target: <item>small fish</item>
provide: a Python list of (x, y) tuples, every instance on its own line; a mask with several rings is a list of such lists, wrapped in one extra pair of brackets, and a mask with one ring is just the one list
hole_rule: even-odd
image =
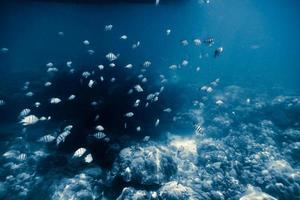
[(76, 96), (72, 94), (72, 96), (71, 94), (68, 98), (68, 100), (73, 100), (77, 97)]
[(114, 78), (113, 76), (110, 80), (111, 82), (115, 82), (116, 80), (115, 76)]
[(134, 66), (131, 64), (127, 64), (125, 67), (125, 68), (130, 69)]
[(111, 63), (108, 65), (112, 68), (114, 68), (116, 66), (115, 63)]
[(148, 95), (147, 95), (146, 99), (149, 101), (153, 100), (155, 97), (155, 95), (151, 93)]
[(140, 46), (140, 41), (136, 41), (138, 42), (132, 45), (132, 49), (135, 49)]
[(86, 163), (91, 163), (93, 160), (93, 158), (91, 154), (88, 154), (84, 159)]
[(132, 106), (137, 107), (140, 105), (140, 101), (141, 100), (137, 99), (134, 104), (134, 105)]
[(35, 102), (34, 106), (37, 108), (42, 104), (39, 102)]
[(205, 40), (204, 41), (205, 44), (209, 46), (212, 46), (214, 43), (214, 39), (210, 37), (211, 38), (209, 38)]
[(118, 58), (115, 54), (110, 52), (111, 53), (109, 53), (105, 56), (107, 60), (111, 62), (117, 59)]
[(57, 72), (59, 70), (57, 68), (53, 67), (49, 68), (48, 68), (47, 72), (49, 73), (53, 72)]
[(64, 36), (64, 32), (60, 31), (58, 33), (59, 36)]
[(27, 92), (25, 95), (28, 97), (31, 97), (35, 94), (32, 92)]
[(102, 76), (100, 76), (100, 81), (103, 82), (104, 81), (104, 77)]
[(91, 75), (90, 72), (89, 72), (86, 71), (82, 73), (82, 76), (85, 78), (87, 78)]
[(48, 119), (44, 116), (43, 116), (39, 118), (40, 121), (44, 121)]
[(3, 48), (2, 47), (0, 51), (3, 53), (9, 52), (8, 51), (9, 49), (4, 47)]
[(198, 73), (200, 71), (200, 67), (197, 67), (196, 70)]
[(130, 90), (126, 93), (128, 94), (132, 94), (133, 93), (133, 89), (128, 89)]
[(39, 138), (38, 141), (39, 142), (45, 143), (49, 143), (53, 142), (56, 138), (53, 136), (49, 134), (47, 135), (45, 135)]
[(104, 66), (102, 65), (98, 65), (98, 69), (101, 70), (105, 69), (104, 68)]
[(91, 49), (90, 49), (86, 51), (89, 53), (87, 54), (91, 55), (95, 54), (95, 51)]
[(46, 64), (46, 67), (50, 68), (54, 66), (55, 65), (51, 62), (50, 62)]
[(171, 34), (171, 30), (169, 28), (168, 30), (167, 28), (166, 33), (167, 36)]
[(97, 125), (95, 128), (95, 130), (100, 131), (104, 131), (104, 127), (101, 125)]
[(139, 85), (135, 85), (134, 88), (137, 92), (143, 92), (143, 88)]
[(90, 42), (88, 40), (84, 40), (83, 43), (85, 45), (90, 45)]
[(171, 70), (177, 69), (177, 65), (173, 64), (169, 66), (169, 69), (173, 69)]
[(144, 83), (148, 82), (147, 81), (147, 79), (148, 78), (144, 77), (141, 82)]
[(146, 109), (149, 105), (149, 102), (146, 102), (145, 107)]
[(57, 104), (61, 102), (61, 99), (54, 97), (50, 99), (50, 103), (53, 104)]
[(0, 99), (0, 106), (2, 106), (6, 104), (6, 102), (2, 99)]
[(151, 64), (151, 62), (150, 61), (146, 61), (143, 63), (143, 67), (147, 67), (146, 68), (150, 66)]
[(17, 158), (18, 160), (23, 161), (27, 159), (27, 155), (25, 153), (21, 153)]
[(76, 150), (73, 155), (73, 158), (78, 158), (82, 156), (84, 156), (82, 155), (86, 152), (86, 148), (80, 148)]
[(30, 115), (25, 117), (21, 120), (20, 124), (21, 123), (25, 126), (34, 124), (38, 122), (40, 120), (34, 115)]
[(148, 142), (150, 140), (150, 136), (145, 136), (143, 139), (144, 142)]
[(187, 46), (189, 44), (187, 40), (182, 40), (181, 42), (182, 46)]
[(52, 85), (52, 83), (51, 82), (47, 82), (43, 85), (46, 87), (48, 87)]
[(101, 115), (97, 114), (94, 119), (94, 121), (96, 121), (101, 117), (99, 116)]
[(95, 83), (95, 81), (94, 80), (90, 80), (88, 84), (88, 87), (91, 88), (92, 88)]
[(105, 138), (106, 136), (107, 135), (103, 132), (100, 131), (93, 134), (93, 135), (95, 138), (100, 140), (101, 139)]
[(187, 66), (189, 62), (187, 60), (183, 60), (181, 64), (183, 66)]
[(167, 108), (162, 111), (169, 113), (173, 111), (172, 110), (171, 108)]
[(155, 122), (155, 127), (157, 127), (159, 125), (160, 121), (158, 118)]
[(140, 79), (144, 77), (144, 75), (143, 74), (139, 74), (138, 77)]
[(58, 134), (58, 137), (56, 139), (56, 144), (58, 147), (60, 143), (64, 142), (67, 136), (71, 134), (71, 132), (67, 130), (67, 131), (62, 132), (59, 136)]
[(137, 128), (136, 126), (136, 131), (139, 132), (141, 131), (141, 127), (139, 125)]
[(104, 30), (107, 31), (111, 31), (113, 27), (113, 25), (111, 24), (107, 25), (105, 25)]
[(211, 93), (213, 90), (213, 88), (211, 87), (207, 87), (206, 91), (209, 93)]
[(130, 118), (134, 116), (134, 113), (133, 112), (129, 112), (127, 113), (123, 116)]
[(199, 124), (195, 124), (194, 126), (196, 134), (196, 135), (203, 134), (204, 130), (204, 128)]
[(122, 35), (120, 38), (120, 39), (125, 40), (128, 38), (126, 35)]
[(217, 100), (216, 103), (216, 104), (220, 106), (221, 105), (225, 103), (221, 100)]
[(73, 127), (73, 125), (67, 125), (64, 129), (64, 131), (71, 131), (71, 130)]
[(26, 108), (22, 110), (19, 115), (19, 118), (22, 118), (28, 115), (31, 111), (29, 108)]
[(200, 39), (194, 39), (193, 41), (195, 46), (198, 46), (202, 44), (200, 43), (202, 43)]
[(66, 63), (67, 67), (71, 68), (72, 66), (72, 61), (67, 61)]
[(214, 56), (215, 58), (221, 55), (221, 52), (222, 54), (224, 50), (223, 47), (220, 47), (216, 49), (214, 53)]

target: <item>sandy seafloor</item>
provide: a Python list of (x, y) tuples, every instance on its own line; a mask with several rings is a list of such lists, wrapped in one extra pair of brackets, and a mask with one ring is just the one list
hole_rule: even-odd
[[(210, 200), (236, 199), (247, 200), (272, 199), (289, 200), (300, 199), (300, 70), (299, 66), (300, 28), (300, 3), (295, 0), (288, 1), (266, 0), (212, 0), (208, 3), (193, 0), (163, 1), (157, 7), (153, 2), (119, 1), (34, 1), (1, 1), (0, 8), (0, 199), (47, 199), (156, 200)], [(31, 110), (29, 114), (40, 118), (35, 124), (24, 126), (19, 122), (27, 116), (18, 116), (25, 107)], [(69, 135), (57, 146), (57, 139), (67, 125), (73, 125)], [(100, 124), (104, 127), (105, 138), (94, 138), (95, 126)], [(80, 147), (87, 149), (82, 157), (74, 158), (73, 153)], [(105, 56), (111, 51), (118, 57), (110, 63)], [(219, 47), (225, 48), (220, 56), (214, 57), (215, 50)], [(40, 140), (44, 135), (52, 135), (53, 141)], [(53, 96), (62, 100), (56, 104), (49, 103)], [(140, 93), (133, 87), (138, 84), (144, 89)], [(90, 153), (94, 161), (84, 162)], [(133, 118), (123, 116), (129, 112), (134, 112)], [(113, 25), (112, 30), (104, 30), (109, 23)], [(207, 44), (207, 38), (213, 38), (215, 43)], [(75, 100), (67, 100), (71, 94), (76, 94)], [(83, 78), (82, 72), (90, 72), (89, 77)], [(92, 87), (87, 86), (90, 80), (96, 81)], [(142, 101), (137, 107), (133, 106), (137, 99)], [(194, 39), (200, 39), (201, 44), (196, 45)], [(119, 39), (123, 35), (129, 36), (126, 40)], [(153, 99), (147, 99), (149, 94), (154, 94)], [(52, 82), (51, 86), (46, 87), (45, 82)], [(43, 121), (41, 116), (52, 117)], [(124, 67), (132, 63), (131, 70)], [(108, 65), (113, 62), (115, 67)], [(127, 93), (132, 88), (132, 94)]]

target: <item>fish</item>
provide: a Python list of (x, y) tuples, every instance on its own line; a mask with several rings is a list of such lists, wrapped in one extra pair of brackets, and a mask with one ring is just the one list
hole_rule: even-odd
[(122, 35), (120, 38), (120, 39), (125, 40), (128, 38), (127, 35)]
[(149, 102), (146, 102), (145, 107), (145, 108), (149, 106)]
[(83, 43), (85, 45), (90, 45), (90, 42), (88, 40), (84, 40)]
[(201, 43), (201, 40), (196, 38), (196, 39), (193, 40), (195, 46), (197, 46), (201, 45), (202, 41)]
[(50, 68), (54, 66), (55, 65), (51, 62), (50, 62), (46, 64), (46, 67)]
[(119, 57), (115, 55), (115, 54), (111, 52), (107, 54), (105, 55), (107, 56), (105, 56), (107, 60), (111, 62), (117, 59)]
[(219, 47), (215, 50), (214, 55), (215, 58), (221, 55), (221, 52), (222, 54), (224, 50), (223, 47)]
[(150, 61), (146, 61), (143, 63), (143, 67), (147, 67), (146, 68), (150, 66), (151, 64), (151, 62)]
[(177, 69), (177, 65), (173, 64), (169, 66), (169, 69), (173, 69), (171, 70), (176, 69)]
[(131, 64), (127, 64), (125, 67), (125, 68), (130, 69), (134, 66)]
[(97, 125), (95, 128), (95, 130), (100, 131), (104, 131), (104, 127), (101, 125)]
[(106, 134), (103, 132), (100, 131), (93, 134), (93, 136), (97, 139), (102, 139), (106, 137)]
[(45, 135), (39, 138), (38, 141), (39, 142), (46, 143), (51, 143), (52, 142), (57, 138), (52, 135), (48, 134), (49, 135)]
[(168, 30), (167, 28), (166, 33), (167, 36), (171, 34), (171, 30), (169, 28)]
[(103, 82), (104, 81), (104, 77), (102, 76), (100, 76), (100, 81)]
[(125, 114), (125, 118), (126, 117), (130, 118), (134, 116), (134, 113), (133, 112), (129, 112)]
[(141, 99), (137, 99), (134, 104), (133, 106), (136, 107), (138, 107), (141, 101), (139, 100)]
[(208, 38), (205, 40), (204, 41), (205, 44), (209, 46), (212, 46), (214, 44), (214, 40), (211, 36), (210, 38)]
[(141, 131), (141, 127), (139, 125), (137, 128), (136, 126), (136, 131), (139, 132)]
[(187, 60), (183, 60), (181, 64), (183, 66), (187, 66), (189, 62)]
[(82, 155), (86, 152), (86, 148), (81, 147), (81, 148), (78, 149), (74, 152), (73, 157), (74, 158), (78, 158), (82, 156), (84, 156)]
[(66, 63), (67, 67), (71, 68), (72, 66), (72, 61), (67, 61)]
[(31, 109), (27, 108), (26, 108), (22, 110), (19, 115), (19, 118), (22, 118), (28, 115), (31, 111)]
[(102, 65), (98, 65), (98, 69), (101, 70), (105, 69), (104, 68), (104, 66)]
[(200, 67), (197, 67), (196, 70), (197, 72), (200, 71)]
[(48, 119), (44, 116), (43, 116), (39, 118), (40, 121), (44, 121)]
[(21, 161), (25, 161), (27, 159), (27, 155), (24, 153), (22, 153), (16, 158)]
[(87, 78), (91, 75), (90, 72), (86, 71), (82, 73), (82, 76), (85, 78)]
[(144, 75), (143, 74), (139, 74), (138, 77), (140, 79), (144, 77)]
[(132, 94), (133, 93), (133, 89), (129, 89), (127, 93), (128, 94)]
[(3, 53), (9, 52), (8, 51), (9, 49), (5, 47), (3, 47), (3, 49), (2, 47), (0, 51)]
[(138, 84), (134, 86), (134, 89), (138, 92), (143, 92), (143, 88), (139, 85)]
[(136, 41), (138, 42), (132, 45), (132, 49), (135, 49), (140, 46), (140, 41)]
[(84, 159), (86, 163), (91, 163), (93, 160), (93, 158), (91, 154), (87, 154), (89, 155), (86, 155)]
[(116, 66), (115, 63), (110, 63), (109, 66), (113, 68), (114, 67)]
[(113, 27), (113, 25), (111, 24), (107, 25), (105, 25), (104, 30), (107, 31), (111, 31)]
[(94, 50), (91, 49), (87, 50), (87, 51), (89, 55), (92, 55), (96, 52)]
[(116, 78), (114, 77), (113, 76), (110, 80), (111, 82), (115, 82)]
[(30, 115), (25, 117), (21, 120), (20, 124), (21, 122), (24, 126), (31, 125), (32, 125), (38, 122), (40, 120), (34, 115)]
[(155, 94), (149, 93), (151, 94), (147, 95), (146, 99), (149, 101), (153, 100), (155, 98)]
[(141, 82), (144, 83), (148, 82), (147, 81), (147, 79), (148, 78), (144, 77)]
[(186, 40), (182, 40), (181, 42), (182, 46), (186, 46), (190, 43)]
[(68, 98), (68, 100), (73, 100), (77, 97), (75, 95), (71, 94)]
[(59, 32), (58, 33), (59, 36), (64, 36), (64, 32), (61, 31)]
[(160, 121), (158, 118), (155, 122), (155, 127), (157, 127), (159, 125)]
[(54, 97), (50, 99), (50, 103), (53, 104), (57, 104), (61, 102), (61, 99), (56, 97)]
[(54, 67), (51, 67), (47, 69), (48, 74), (49, 73), (52, 72), (57, 72), (58, 70), (58, 69)]
[(204, 130), (204, 128), (200, 125), (202, 124), (195, 124), (194, 126), (196, 134), (196, 135), (203, 134)]
[(2, 99), (0, 99), (0, 106), (2, 106), (6, 104), (6, 102)]
[(27, 92), (25, 95), (29, 97), (31, 97), (35, 94), (32, 92)]
[(145, 136), (143, 139), (144, 142), (148, 142), (150, 140), (150, 136)]
[(43, 85), (46, 87), (48, 87), (52, 85), (52, 83), (51, 82), (47, 82)]
[(215, 103), (220, 106), (221, 105), (225, 103), (221, 100), (217, 100)]
[(34, 106), (37, 108), (42, 104), (39, 102), (35, 102)]
[(169, 113), (173, 111), (172, 110), (171, 108), (167, 108), (162, 111)]
[(72, 133), (68, 130), (67, 130), (63, 132), (59, 135), (58, 136), (56, 139), (56, 144), (58, 147), (60, 143), (65, 142), (66, 137)]
[(88, 87), (91, 88), (92, 88), (95, 83), (95, 81), (94, 80), (90, 80), (88, 84)]
[(67, 125), (64, 129), (64, 131), (71, 131), (71, 130), (73, 127), (73, 125)]

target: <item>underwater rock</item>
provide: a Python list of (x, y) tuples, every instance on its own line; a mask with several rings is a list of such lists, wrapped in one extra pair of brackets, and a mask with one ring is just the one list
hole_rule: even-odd
[(146, 147), (129, 147), (122, 150), (121, 151), (117, 160), (113, 165), (118, 168), (118, 175), (122, 177), (125, 182), (136, 182), (143, 185), (150, 185), (161, 184), (169, 180), (171, 176), (175, 174), (177, 170), (176, 164), (172, 157), (165, 152), (163, 150), (153, 146)]
[(160, 199), (165, 200), (190, 200), (194, 199), (192, 197), (193, 190), (191, 188), (184, 186), (178, 182), (176, 181), (172, 181), (163, 185), (159, 190), (159, 195)]

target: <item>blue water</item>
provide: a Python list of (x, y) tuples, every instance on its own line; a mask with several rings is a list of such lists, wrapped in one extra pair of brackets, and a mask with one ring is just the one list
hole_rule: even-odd
[[(300, 199), (299, 163), (300, 121), (300, 78), (299, 56), (300, 38), (300, 2), (296, 0), (288, 1), (260, 0), (213, 0), (209, 3), (195, 0), (161, 1), (157, 7), (151, 2), (101, 2), (32, 0), (28, 1), (4, 1), (0, 3), (0, 48), (8, 48), (7, 52), (0, 52), (0, 98), (6, 101), (0, 108), (1, 155), (11, 149), (27, 153), (28, 159), (22, 163), (15, 158), (1, 158), (0, 199), (41, 199), (37, 188), (41, 188), (44, 199), (55, 199), (69, 199), (74, 194), (77, 199), (124, 199), (139, 190), (157, 192), (161, 199), (175, 199), (163, 194), (163, 186), (174, 179), (194, 191), (195, 199), (238, 199), (245, 195), (249, 184), (278, 199)], [(161, 174), (169, 174), (156, 181), (144, 183), (148, 174), (141, 178), (138, 170), (128, 182), (121, 172), (133, 158), (123, 162), (119, 154), (122, 149), (132, 146), (139, 155), (139, 147), (147, 149), (150, 145), (159, 149), (165, 145), (164, 154), (159, 157), (172, 166)], [(109, 65), (104, 56), (109, 52), (119, 53), (116, 69), (104, 71), (106, 78), (117, 77), (116, 85), (98, 83), (93, 90), (86, 90), (87, 80), (80, 81), (82, 71), (97, 71), (91, 76), (97, 79), (101, 74), (95, 67), (100, 64)], [(124, 120), (121, 116), (131, 109), (132, 101), (138, 98), (146, 98), (148, 93), (158, 91), (161, 85), (159, 74), (165, 75), (168, 80), (157, 104), (152, 107), (137, 111), (127, 130), (123, 129)], [(67, 124), (75, 124), (74, 132), (59, 149), (54, 144), (41, 145), (35, 141), (45, 134), (60, 133)], [(197, 155), (178, 157), (173, 155), (173, 135), (195, 140), (197, 144)], [(20, 111), (29, 106), (37, 116), (52, 115), (48, 123), (39, 122), (26, 130), (18, 123)], [(138, 76), (145, 60), (152, 63), (146, 74), (148, 81), (145, 85), (145, 94), (128, 97), (127, 92), (131, 85), (138, 82)], [(89, 136), (97, 123), (92, 120), (97, 112), (102, 112), (104, 118), (99, 121), (104, 124), (111, 141), (107, 143), (96, 141)], [(71, 158), (74, 151), (83, 146), (93, 155), (94, 161), (91, 165), (74, 162)], [(52, 96), (58, 96), (66, 99), (73, 91), (80, 99), (71, 105), (64, 102), (56, 106), (46, 104)], [(217, 79), (221, 80), (211, 93), (202, 92), (200, 88)], [(268, 166), (275, 166), (277, 160), (289, 163), (280, 169), (270, 169), (266, 176), (261, 175)], [(80, 180), (80, 173), (87, 174), (85, 186), (72, 186), (72, 180)], [(45, 65), (51, 61), (59, 70), (56, 75), (49, 74)], [(182, 160), (196, 165), (197, 176), (184, 167)], [(170, 65), (180, 63), (187, 59), (188, 65), (176, 70), (169, 70)], [(194, 126), (197, 122), (206, 130), (200, 136), (194, 133)], [(198, 177), (202, 180), (212, 180), (211, 186), (203, 181), (190, 183), (188, 177)], [(70, 75), (66, 63), (71, 59), (76, 74)], [(95, 99), (103, 101), (98, 108), (90, 108), (90, 102)], [(117, 68), (130, 63), (135, 66), (130, 72)], [(51, 90), (42, 86), (47, 80), (56, 83)], [(222, 46), (225, 51), (214, 59), (214, 50)], [(214, 38), (214, 44), (210, 47), (203, 42), (210, 37)], [(26, 81), (30, 81), (29, 91), (21, 90)], [(194, 38), (199, 38), (203, 43), (199, 46), (193, 45)], [(263, 157), (256, 158), (259, 153), (266, 151), (271, 155)], [(217, 173), (222, 174), (222, 181), (211, 178)], [(36, 156), (36, 150), (47, 152), (46, 156)], [(141, 141), (145, 136), (151, 136), (150, 144)], [(158, 128), (153, 127), (154, 121), (160, 117), (160, 124)], [(112, 31), (104, 31), (104, 27), (109, 24), (113, 25)], [(32, 104), (39, 100), (43, 105), (37, 109)], [(34, 96), (29, 98), (24, 95), (28, 91), (34, 92)], [(138, 41), (142, 44), (136, 49), (130, 47)], [(142, 131), (136, 134), (135, 127), (142, 125)], [(172, 108), (171, 114), (161, 111), (168, 107)], [(126, 187), (132, 187), (130, 193), (121, 192)], [(188, 40), (190, 45), (182, 46), (181, 40)], [(126, 41), (118, 39), (125, 34), (129, 37)], [(91, 44), (87, 46), (83, 45), (83, 40), (89, 40)], [(225, 103), (220, 106), (215, 103), (220, 99)], [(12, 164), (21, 165), (14, 171)], [(220, 162), (223, 167), (211, 167)], [(188, 199), (184, 194), (176, 199)], [(87, 54), (90, 49), (96, 52), (92, 55)], [(166, 29), (171, 29), (171, 34), (167, 36)], [(232, 183), (233, 178), (238, 180), (238, 184)], [(63, 188), (70, 184), (70, 191)], [(212, 140), (212, 146), (204, 142)], [(248, 161), (254, 157), (257, 163)], [(172, 171), (175, 164), (178, 172)], [(57, 32), (64, 32), (63, 37)], [(148, 164), (156, 166), (156, 162)]]

